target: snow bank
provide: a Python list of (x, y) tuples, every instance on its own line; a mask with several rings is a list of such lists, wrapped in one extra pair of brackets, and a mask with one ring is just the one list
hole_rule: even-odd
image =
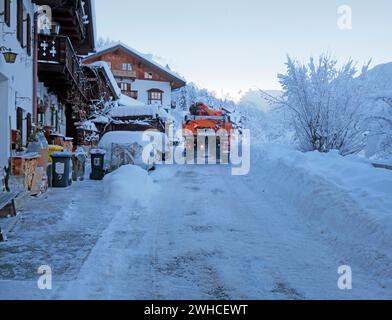
[[(280, 197), (289, 201), (293, 208), (293, 212), (299, 212), (305, 224), (310, 224), (315, 231), (320, 233), (320, 237), (326, 236), (335, 245), (337, 250), (348, 252), (346, 257), (351, 257), (353, 252), (359, 264), (364, 265), (376, 273), (381, 274), (386, 272), (392, 277), (392, 171), (374, 168), (365, 160), (355, 157), (342, 157), (336, 152), (321, 154), (317, 152), (303, 153), (287, 147), (272, 145), (254, 146), (252, 157), (252, 169), (257, 177), (256, 182), (262, 179), (267, 182), (270, 187), (278, 190)], [(386, 269), (380, 270), (375, 266), (384, 265)]]
[(137, 166), (130, 165), (126, 165), (104, 177), (104, 191), (107, 201), (111, 204), (126, 206), (131, 206), (137, 203), (146, 206), (151, 199), (154, 191), (154, 185), (152, 180), (147, 171), (144, 170)]

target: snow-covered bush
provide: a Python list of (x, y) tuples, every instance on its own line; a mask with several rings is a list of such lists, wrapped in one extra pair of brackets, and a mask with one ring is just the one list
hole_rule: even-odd
[(368, 143), (366, 150), (366, 156), (378, 160), (391, 158), (392, 154), (392, 77), (392, 63), (387, 63), (385, 64), (378, 65), (361, 76), (358, 80), (362, 85), (367, 87), (370, 92), (367, 103), (366, 109), (368, 132), (369, 130)]
[[(355, 78), (357, 71), (355, 64), (351, 60), (339, 68), (336, 60), (327, 55), (322, 55), (316, 62), (312, 57), (309, 63), (305, 65), (288, 57), (287, 66), (287, 74), (278, 76), (283, 89), (283, 99), (277, 99), (271, 96), (273, 100), (284, 105), (290, 110), (291, 118), (301, 150), (327, 152), (336, 149), (343, 155), (353, 154), (362, 150), (366, 143), (366, 137), (363, 125), (363, 108), (365, 104), (366, 89)], [(361, 70), (366, 73), (367, 65)]]
[[(288, 113), (285, 108), (279, 105), (269, 103), (263, 96), (260, 90), (250, 90), (244, 94), (238, 104), (237, 109), (241, 116), (242, 128), (250, 130), (252, 144), (265, 143), (270, 143), (288, 145), (295, 145), (294, 132), (289, 120)], [(280, 93), (276, 92), (274, 93), (270, 92), (269, 94), (274, 94), (275, 97), (279, 97)]]
[(190, 83), (185, 86), (173, 92), (172, 97), (172, 101), (175, 102), (176, 107), (184, 111), (188, 111), (191, 105), (196, 102), (202, 102), (207, 105), (211, 107), (218, 108), (223, 107), (230, 110), (235, 110), (235, 102), (229, 99), (223, 99), (217, 98), (214, 92), (209, 91), (206, 89), (202, 89), (198, 87), (194, 83)]

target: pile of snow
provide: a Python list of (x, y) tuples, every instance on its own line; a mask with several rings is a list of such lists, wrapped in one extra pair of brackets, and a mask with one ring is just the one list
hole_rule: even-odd
[(104, 177), (104, 190), (107, 201), (112, 204), (124, 206), (132, 206), (138, 203), (144, 206), (150, 201), (153, 193), (154, 187), (153, 181), (146, 171), (137, 166), (129, 165), (125, 165)]
[[(330, 240), (337, 250), (346, 251), (349, 258), (354, 251), (357, 261), (349, 261), (353, 264), (357, 263), (363, 265), (369, 270), (392, 277), (392, 254), (391, 250), (392, 242), (392, 171), (381, 169), (376, 169), (366, 160), (354, 156), (348, 157), (341, 157), (337, 151), (323, 154), (317, 152), (303, 153), (288, 147), (272, 145), (259, 145), (253, 146), (252, 161), (252, 170), (257, 176), (255, 183), (261, 179), (267, 181), (272, 189), (276, 188), (282, 198), (287, 200), (293, 208), (293, 212), (298, 212), (304, 223), (312, 226), (314, 231)], [(385, 269), (377, 270), (375, 260), (384, 264)]]

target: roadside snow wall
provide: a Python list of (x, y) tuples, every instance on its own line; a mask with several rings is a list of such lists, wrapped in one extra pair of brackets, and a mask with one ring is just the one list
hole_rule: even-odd
[(392, 286), (392, 171), (374, 168), (365, 160), (355, 157), (342, 157), (336, 152), (322, 154), (317, 152), (303, 153), (287, 147), (271, 145), (254, 146), (252, 155), (251, 180), (256, 185), (260, 179), (264, 180), (266, 185), (288, 202), (287, 205), (293, 208), (293, 214), (299, 214), (304, 223), (310, 226), (312, 230), (328, 241), (347, 256), (347, 261), (342, 261), (342, 264), (351, 264), (353, 268), (358, 265), (376, 276), (381, 276), (384, 280), (389, 278)]

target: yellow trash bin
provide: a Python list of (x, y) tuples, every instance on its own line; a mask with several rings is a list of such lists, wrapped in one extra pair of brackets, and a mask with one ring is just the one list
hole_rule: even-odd
[(51, 163), (52, 163), (52, 159), (51, 155), (54, 153), (58, 152), (62, 152), (64, 151), (64, 147), (56, 145), (49, 145), (48, 154), (48, 162)]

